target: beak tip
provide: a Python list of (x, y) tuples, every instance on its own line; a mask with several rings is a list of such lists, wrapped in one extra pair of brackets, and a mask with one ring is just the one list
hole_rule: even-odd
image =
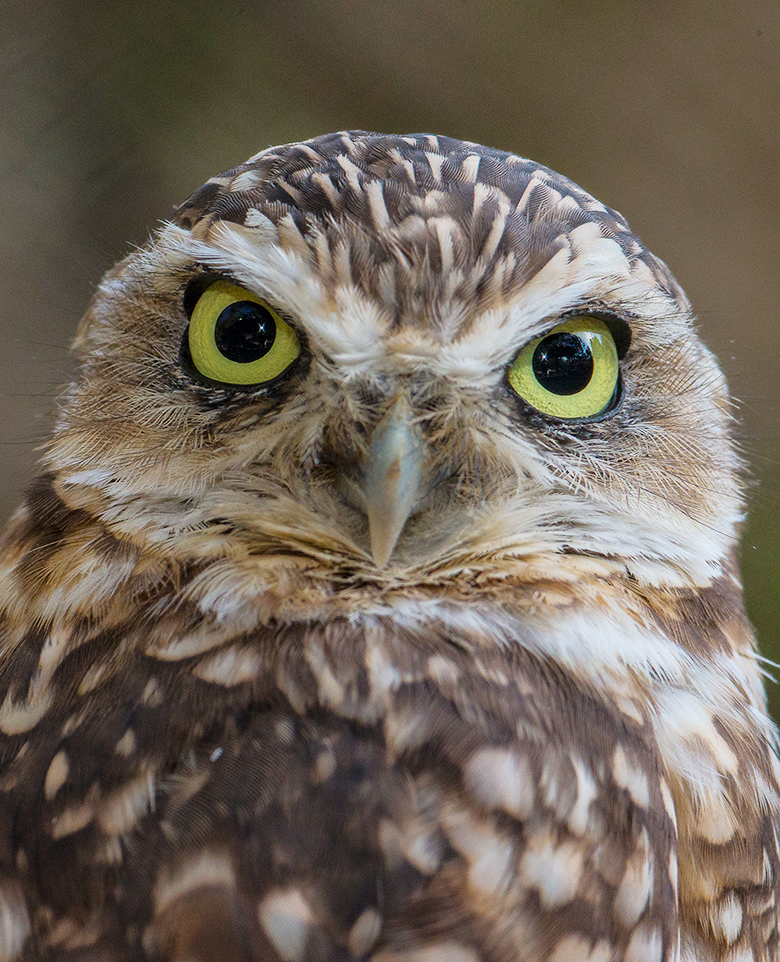
[(404, 524), (394, 526), (397, 530), (391, 530), (386, 518), (369, 515), (370, 551), (373, 561), (377, 568), (384, 569), (388, 564)]
[(410, 423), (407, 401), (400, 397), (387, 421), (376, 433), (372, 441), (362, 489), (369, 523), (370, 553), (376, 566), (381, 570), (387, 566), (400, 536), (420, 497), (422, 480), (424, 453), (417, 433)]
[(378, 555), (372, 551), (372, 558), (374, 562), (375, 567), (382, 571), (386, 569), (389, 561), (389, 555)]

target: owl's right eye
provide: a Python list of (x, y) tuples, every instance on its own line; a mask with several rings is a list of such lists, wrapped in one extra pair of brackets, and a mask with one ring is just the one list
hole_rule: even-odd
[(246, 289), (227, 281), (219, 280), (209, 285), (198, 299), (192, 312), (188, 332), (188, 345), (193, 365), (200, 374), (213, 381), (239, 386), (262, 385), (278, 378), (300, 356), (300, 346), (294, 330), (265, 301)]
[(572, 318), (560, 324), (547, 334), (531, 342), (523, 348), (507, 372), (508, 384), (518, 396), (539, 411), (558, 419), (571, 421), (597, 417), (615, 409), (620, 396), (620, 374), (618, 349), (613, 335), (605, 322), (595, 317), (582, 316)]

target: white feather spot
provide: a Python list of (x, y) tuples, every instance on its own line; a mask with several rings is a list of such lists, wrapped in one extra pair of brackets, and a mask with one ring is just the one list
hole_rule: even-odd
[(380, 180), (375, 180), (368, 183), (366, 188), (369, 204), (374, 225), (378, 231), (386, 231), (391, 225), (390, 219), (385, 202), (383, 188), (383, 182)]
[(199, 629), (165, 641), (160, 639), (154, 640), (147, 646), (146, 654), (165, 662), (179, 661), (197, 655), (205, 653), (223, 643), (224, 639), (218, 630), (209, 624)]
[(20, 701), (15, 701), (13, 695), (14, 691), (13, 686), (0, 707), (0, 730), (10, 736), (22, 734), (35, 727), (47, 712), (52, 703), (53, 695), (49, 686), (49, 673), (39, 672), (33, 679), (29, 687), (26, 698)]
[(415, 826), (415, 830), (407, 830), (406, 834), (402, 836), (403, 854), (407, 861), (423, 874), (432, 875), (440, 869), (442, 858), (442, 845), (439, 836), (432, 833), (429, 826)]
[(385, 737), (388, 749), (392, 756), (398, 756), (404, 751), (413, 749), (423, 744), (429, 734), (427, 719), (414, 712), (397, 710), (385, 718)]
[(540, 898), (546, 908), (551, 909), (561, 907), (573, 899), (577, 892), (582, 871), (582, 852), (574, 842), (566, 841), (556, 845), (550, 830), (540, 830), (532, 836), (520, 862), (519, 875), (525, 886), (538, 890)]
[(571, 761), (574, 768), (577, 782), (577, 792), (574, 806), (569, 814), (567, 822), (572, 832), (581, 836), (587, 831), (591, 803), (599, 796), (599, 789), (591, 772), (579, 757), (572, 756)]
[(452, 686), (457, 684), (460, 679), (461, 673), (459, 668), (454, 664), (452, 660), (441, 655), (433, 655), (428, 659), (427, 666), (427, 674), (438, 683)]
[(427, 160), (432, 172), (434, 180), (438, 183), (441, 183), (442, 179), (442, 168), (445, 158), (442, 154), (436, 153), (430, 153), (426, 151), (424, 154), (425, 159)]
[(322, 189), (326, 196), (330, 205), (335, 207), (338, 203), (339, 195), (338, 191), (331, 178), (326, 174), (320, 172), (316, 172), (311, 175), (311, 181)]
[(467, 786), (475, 798), (487, 807), (501, 809), (520, 819), (526, 818), (532, 813), (535, 797), (533, 775), (527, 760), (510, 749), (496, 748), (485, 748), (474, 753), (465, 765), (464, 774)]
[(356, 191), (361, 191), (360, 176), (360, 168), (356, 165), (345, 155), (338, 155), (336, 161), (345, 173), (348, 184)]
[(345, 690), (332, 669), (323, 650), (315, 645), (311, 645), (306, 648), (305, 657), (311, 668), (317, 680), (321, 704), (337, 709), (342, 706), (345, 700)]
[(661, 962), (663, 947), (662, 935), (659, 929), (648, 924), (640, 926), (633, 932), (625, 953), (624, 962)]
[(140, 699), (142, 704), (152, 707), (157, 707), (162, 703), (163, 695), (159, 683), (156, 678), (151, 677), (145, 686)]
[(277, 239), (277, 231), (275, 226), (269, 218), (258, 210), (254, 208), (250, 208), (247, 212), (244, 222), (244, 226), (260, 232), (271, 242)]
[(261, 670), (263, 663), (259, 652), (252, 648), (231, 646), (208, 657), (195, 666), (193, 674), (205, 681), (222, 685), (228, 687), (237, 685), (254, 680)]
[(107, 673), (109, 666), (106, 664), (98, 664), (90, 667), (85, 673), (80, 682), (77, 690), (80, 698), (97, 688)]
[(613, 947), (607, 942), (603, 940), (599, 941), (594, 945), (589, 937), (573, 934), (562, 937), (548, 959), (548, 962), (609, 962), (614, 956)]
[(498, 898), (505, 894), (510, 883), (514, 849), (512, 844), (507, 840), (495, 838), (488, 842), (475, 860), (469, 864), (468, 879), (471, 888), (492, 898)]
[(68, 809), (52, 819), (50, 830), (53, 839), (60, 839), (81, 830), (91, 822), (95, 815), (95, 811), (93, 805), (89, 803), (84, 803)]
[(110, 835), (121, 835), (131, 830), (141, 818), (154, 808), (154, 781), (151, 773), (145, 773), (108, 795), (99, 807), (98, 822), (103, 831)]
[(336, 771), (337, 765), (336, 758), (333, 752), (329, 750), (323, 750), (318, 755), (315, 764), (313, 774), (313, 780), (315, 784), (320, 784), (330, 779)]
[(661, 778), (659, 783), (662, 800), (666, 811), (676, 830), (677, 828), (677, 818), (674, 800), (669, 784), (665, 778)]
[(65, 782), (69, 772), (69, 763), (66, 751), (60, 750), (53, 758), (48, 768), (44, 783), (44, 793), (47, 800), (51, 800), (56, 794)]
[(20, 953), (30, 931), (30, 919), (25, 899), (19, 886), (15, 882), (7, 881), (0, 884), (0, 962), (13, 962)]
[(468, 878), (471, 888), (494, 898), (505, 894), (513, 874), (512, 868), (514, 849), (512, 843), (497, 832), (492, 822), (474, 818), (470, 813), (461, 811), (448, 814), (445, 827), (450, 843), (468, 862)]
[(115, 749), (116, 752), (124, 757), (129, 757), (136, 749), (136, 738), (134, 732), (131, 728), (128, 728), (116, 744)]
[(633, 928), (646, 908), (654, 880), (654, 875), (647, 831), (644, 827), (637, 840), (637, 846), (628, 860), (624, 874), (616, 894), (613, 907), (616, 918), (627, 928)]
[(205, 850), (175, 866), (165, 865), (158, 875), (154, 891), (155, 907), (157, 914), (161, 914), (178, 899), (199, 888), (206, 887), (222, 887), (235, 888), (236, 882), (232, 861), (227, 853)]
[(712, 913), (711, 921), (715, 934), (724, 940), (731, 946), (738, 938), (742, 930), (743, 922), (743, 907), (733, 892), (723, 898)]
[(297, 962), (303, 956), (310, 926), (313, 920), (312, 914), (308, 904), (299, 890), (291, 889), (286, 891), (277, 890), (272, 892), (262, 900), (258, 907), (258, 918), (269, 939), (284, 962)]
[(479, 258), (484, 261), (488, 261), (494, 256), (504, 232), (508, 210), (506, 206), (502, 205), (497, 215), (494, 219), (491, 229), (480, 253)]
[(390, 869), (397, 868), (405, 859), (423, 874), (432, 875), (440, 868), (442, 855), (442, 846), (440, 837), (431, 830), (431, 826), (415, 818), (401, 825), (386, 819), (379, 823), (379, 839), (386, 863)]
[(710, 678), (698, 678), (697, 690), (681, 690), (676, 688), (660, 693), (657, 702), (657, 715), (656, 728), (659, 745), (669, 769), (691, 784), (695, 794), (722, 796), (724, 791), (723, 773), (737, 777), (739, 770), (739, 760), (716, 728), (713, 710), (703, 699), (698, 691), (712, 691)]
[(627, 790), (636, 805), (643, 808), (647, 808), (650, 802), (649, 785), (647, 775), (629, 760), (622, 746), (618, 745), (613, 755), (613, 776), (618, 786)]
[(679, 869), (676, 851), (673, 849), (670, 853), (669, 857), (668, 872), (669, 879), (673, 889), (676, 899), (678, 891), (678, 877)]
[(257, 186), (263, 179), (263, 174), (259, 171), (255, 169), (247, 169), (234, 177), (230, 183), (230, 192), (245, 191)]
[(724, 793), (716, 794), (709, 793), (705, 796), (706, 802), (696, 814), (696, 830), (710, 842), (714, 844), (724, 844), (731, 840), (734, 835), (740, 833), (740, 819), (729, 798)]
[(461, 169), (465, 180), (476, 183), (481, 158), (479, 154), (469, 154), (464, 159), (461, 165)]
[(439, 244), (442, 264), (442, 273), (446, 275), (452, 271), (454, 266), (454, 232), (455, 226), (452, 220), (447, 217), (434, 218), (433, 224)]
[(366, 909), (361, 914), (350, 929), (347, 942), (347, 947), (350, 954), (356, 957), (362, 956), (369, 952), (376, 942), (380, 934), (382, 926), (382, 920), (378, 912), (374, 909)]

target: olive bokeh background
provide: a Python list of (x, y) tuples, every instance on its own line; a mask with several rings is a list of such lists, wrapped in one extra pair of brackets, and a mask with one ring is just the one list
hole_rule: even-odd
[[(545, 0), (263, 0), (254, 3), (168, 0), (108, 4), (101, 0), (0, 0), (0, 294), (0, 518), (10, 514), (47, 432), (57, 390), (72, 368), (66, 348), (98, 278), (132, 244), (142, 244), (155, 225), (204, 180), (266, 146), (347, 127), (402, 132), (431, 130), (515, 151), (555, 168), (622, 213), (652, 250), (668, 262), (694, 303), (704, 339), (719, 355), (737, 400), (741, 444), (749, 465), (750, 517), (745, 530), (743, 560), (748, 606), (766, 656), (780, 659), (780, 177), (780, 8), (775, 0), (736, 3), (687, 0), (572, 2)], [(769, 684), (776, 717), (780, 717), (778, 686)]]

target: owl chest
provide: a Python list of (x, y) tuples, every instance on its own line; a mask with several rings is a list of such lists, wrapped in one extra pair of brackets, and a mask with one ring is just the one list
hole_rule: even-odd
[(7, 798), (14, 811), (11, 861), (34, 867), (38, 900), (46, 918), (97, 918), (99, 932), (131, 931), (161, 952), (207, 896), (218, 892), (231, 908), (221, 925), (241, 917), (258, 939), (274, 939), (276, 910), (293, 913), (308, 935), (355, 948), (387, 929), (421, 942), (428, 919), (439, 925), (462, 903), (469, 945), (500, 925), (507, 950), (522, 943), (531, 905), (549, 940), (577, 936), (578, 919), (595, 912), (615, 944), (627, 949), (639, 926), (649, 923), (665, 957), (675, 944), (676, 904), (669, 869), (676, 838), (663, 798), (662, 766), (645, 724), (622, 714), (550, 660), (520, 647), (482, 646), (438, 623), (416, 633), (391, 620), (367, 626), (347, 619), (324, 625), (294, 625), (243, 636), (200, 653), (165, 660), (143, 653), (120, 671), (97, 670), (100, 658), (62, 675), (47, 716), (5, 768)]
[[(348, 619), (270, 627), (206, 646), (146, 647), (116, 669), (107, 645), (55, 669), (44, 686), (38, 670), (14, 702), (18, 717), (35, 720), (34, 699), (44, 698), (49, 710), (30, 730), (7, 738), (3, 785), (13, 827), (7, 863), (34, 867), (39, 902), (48, 917), (100, 914), (101, 927), (133, 926), (154, 941), (216, 885), (236, 910), (257, 920), (260, 905), (275, 906), (280, 892), (306, 891), (306, 918), (328, 920), (328, 931), (343, 944), (366, 911), (411, 927), (421, 911), (438, 918), (458, 899), (481, 906), (472, 924), (506, 926), (508, 943), (520, 941), (531, 903), (551, 933), (577, 938), (575, 921), (588, 912), (600, 919), (612, 942), (628, 951), (632, 939), (650, 939), (654, 957), (667, 957), (676, 945), (679, 914), (676, 812), (658, 732), (629, 701), (604, 697), (534, 643), (486, 645), (483, 636), (439, 620), (415, 627), (389, 617), (364, 621)], [(734, 890), (716, 881), (725, 899)]]

